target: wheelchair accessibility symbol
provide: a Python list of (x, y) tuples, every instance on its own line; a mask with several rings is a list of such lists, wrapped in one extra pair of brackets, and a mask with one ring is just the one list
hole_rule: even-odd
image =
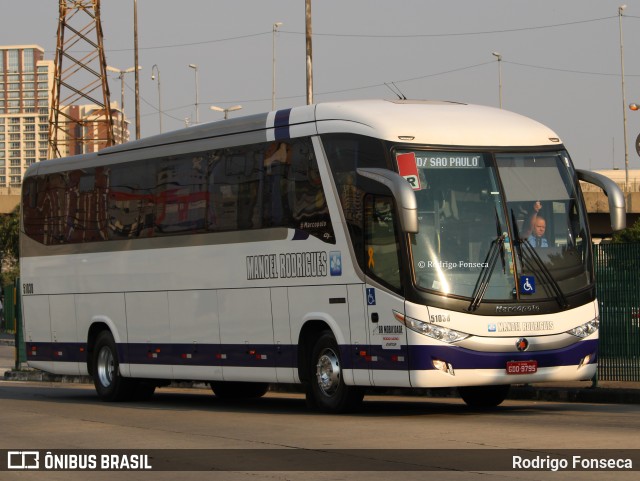
[(376, 305), (376, 299), (375, 288), (368, 288), (366, 289), (367, 299), (367, 303), (369, 306)]
[(535, 278), (534, 276), (520, 276), (520, 293), (529, 295), (531, 294), (535, 294), (536, 291)]

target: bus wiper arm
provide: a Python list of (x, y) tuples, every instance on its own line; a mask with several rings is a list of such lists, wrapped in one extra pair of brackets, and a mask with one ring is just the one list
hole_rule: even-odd
[(515, 237), (513, 245), (513, 251), (517, 252), (520, 265), (523, 263), (523, 258), (521, 245), (523, 241), (521, 238), (519, 230), (513, 209), (511, 209), (511, 216), (513, 232)]
[(527, 240), (519, 240), (520, 244), (525, 252), (527, 260), (531, 259), (545, 283), (550, 286), (559, 304), (563, 307), (567, 307), (568, 303), (566, 297), (562, 291), (558, 283), (555, 279), (534, 248), (529, 243)]
[(512, 224), (515, 236), (514, 244), (520, 260), (520, 266), (524, 265), (523, 259), (525, 259), (530, 267), (534, 267), (534, 270), (539, 273), (545, 283), (550, 286), (555, 296), (555, 298), (562, 307), (567, 307), (568, 303), (566, 298), (559, 285), (534, 248), (529, 243), (526, 239), (521, 239), (519, 232), (513, 209), (511, 209)]
[(503, 269), (504, 267), (504, 247), (505, 235), (501, 234), (492, 241), (490, 248), (485, 258), (482, 269), (473, 292), (473, 299), (467, 310), (471, 312), (475, 311), (479, 306), (489, 285), (490, 279), (499, 256), (502, 252)]

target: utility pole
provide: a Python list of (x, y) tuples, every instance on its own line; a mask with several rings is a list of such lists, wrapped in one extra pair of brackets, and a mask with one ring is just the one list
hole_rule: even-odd
[(278, 30), (283, 24), (282, 22), (274, 22), (272, 30), (272, 105), (271, 110), (275, 112), (276, 102), (276, 39), (276, 34)]
[(496, 57), (497, 59), (498, 64), (499, 82), (499, 108), (503, 109), (502, 108), (502, 69), (501, 65), (502, 61), (502, 56), (500, 53), (496, 52), (492, 52), (492, 55)]
[(311, 7), (311, 0), (305, 0), (305, 10), (306, 16), (305, 20), (306, 26), (306, 89), (307, 105), (313, 104), (313, 75), (312, 68), (313, 70), (312, 51), (312, 30)]
[(194, 69), (195, 83), (195, 108), (196, 118), (195, 123), (197, 126), (200, 122), (199, 121), (199, 86), (198, 65), (196, 64), (189, 64), (188, 67)]
[(628, 144), (627, 139), (627, 128), (626, 105), (625, 82), (624, 57), (622, 21), (623, 12), (626, 8), (626, 4), (618, 7), (619, 27), (620, 62), (621, 66), (621, 82), (622, 100), (623, 122), (623, 138), (624, 146), (625, 168), (625, 194), (629, 192), (629, 177), (628, 173), (629, 165)]
[(125, 86), (124, 78), (125, 74), (130, 73), (134, 71), (135, 67), (133, 67), (123, 70), (115, 68), (116, 67), (107, 66), (106, 69), (111, 72), (118, 74), (118, 78), (120, 79), (121, 87), (121, 105), (120, 128), (120, 143), (124, 143), (125, 135), (125, 101), (124, 84)]
[(139, 83), (139, 70), (138, 45), (138, 34), (137, 27), (138, 23), (137, 12), (137, 0), (134, 0), (134, 57), (135, 79), (135, 115), (136, 135), (136, 139), (140, 139), (141, 136), (140, 131), (140, 106)]

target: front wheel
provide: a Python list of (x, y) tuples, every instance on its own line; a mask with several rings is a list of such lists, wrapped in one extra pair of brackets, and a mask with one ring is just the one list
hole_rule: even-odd
[(131, 379), (125, 378), (120, 375), (116, 344), (110, 331), (103, 331), (98, 336), (94, 347), (93, 370), (92, 374), (95, 388), (100, 398), (105, 401), (123, 401), (130, 400), (134, 393), (134, 383)]
[(307, 392), (307, 400), (310, 405), (315, 405), (320, 411), (339, 413), (351, 411), (358, 407), (362, 401), (365, 392), (362, 387), (349, 386), (344, 383), (341, 358), (338, 344), (330, 331), (324, 331), (316, 342), (312, 350), (309, 377), (309, 386)]
[(496, 385), (492, 386), (475, 386), (459, 387), (458, 391), (461, 397), (469, 407), (478, 408), (494, 408), (501, 404), (506, 398), (509, 392), (510, 385)]

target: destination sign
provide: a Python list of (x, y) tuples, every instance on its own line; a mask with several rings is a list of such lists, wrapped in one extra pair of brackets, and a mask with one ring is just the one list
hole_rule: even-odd
[(447, 152), (415, 152), (416, 167), (422, 169), (432, 169), (445, 168), (449, 169), (466, 168), (485, 168), (483, 154), (458, 152), (457, 153)]

